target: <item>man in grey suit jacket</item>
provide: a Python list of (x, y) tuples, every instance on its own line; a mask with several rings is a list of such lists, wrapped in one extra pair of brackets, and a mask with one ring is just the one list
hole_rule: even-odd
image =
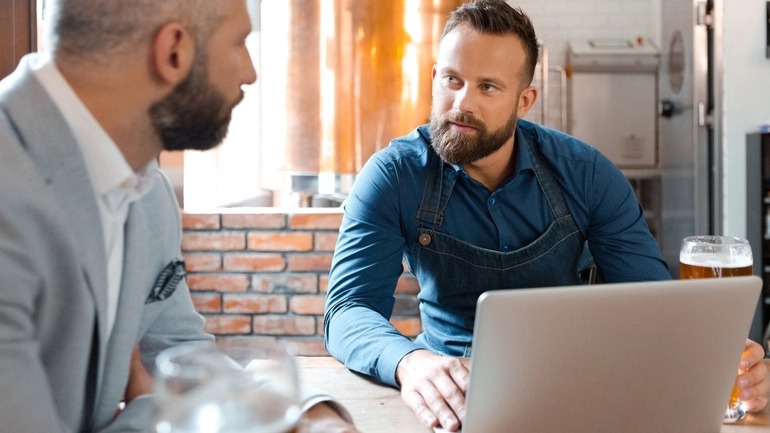
[[(212, 339), (203, 331), (204, 319), (195, 313), (183, 275), (179, 213), (171, 186), (157, 167), (156, 159), (162, 150), (205, 149), (218, 145), (226, 131), (232, 109), (242, 98), (241, 86), (255, 81), (257, 76), (243, 41), (251, 29), (244, 0), (48, 0), (46, 54), (26, 56), (13, 74), (0, 82), (0, 391), (0, 429), (4, 432), (36, 432), (148, 431), (153, 409), (151, 369), (157, 352), (182, 342)], [(355, 431), (344, 411), (322, 404), (309, 409), (299, 431)]]

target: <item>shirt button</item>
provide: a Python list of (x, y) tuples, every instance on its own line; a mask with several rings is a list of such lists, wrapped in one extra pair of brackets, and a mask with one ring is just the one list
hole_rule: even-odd
[(508, 245), (504, 245), (502, 248), (502, 251), (507, 252), (509, 251), (509, 247)]
[(495, 205), (496, 201), (496, 199), (494, 197), (490, 197), (488, 203), (491, 205)]

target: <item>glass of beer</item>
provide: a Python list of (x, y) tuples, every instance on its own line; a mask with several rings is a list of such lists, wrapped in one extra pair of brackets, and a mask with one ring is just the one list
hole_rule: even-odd
[[(683, 239), (680, 251), (680, 279), (715, 278), (752, 275), (753, 269), (753, 258), (750, 245), (747, 240), (738, 238), (721, 236), (691, 236)], [(739, 398), (739, 389), (734, 385), (725, 415), (724, 422), (731, 423), (744, 419), (746, 413), (745, 408)]]

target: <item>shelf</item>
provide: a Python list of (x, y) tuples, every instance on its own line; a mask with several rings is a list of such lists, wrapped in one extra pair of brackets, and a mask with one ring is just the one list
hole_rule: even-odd
[(634, 180), (655, 179), (661, 177), (661, 170), (658, 168), (620, 168), (621, 172), (630, 180)]
[(770, 134), (748, 133), (746, 137), (746, 234), (754, 250), (755, 265), (765, 283), (762, 289), (760, 307), (750, 332), (755, 340), (760, 339), (766, 330), (770, 330), (770, 219), (768, 214), (770, 210)]

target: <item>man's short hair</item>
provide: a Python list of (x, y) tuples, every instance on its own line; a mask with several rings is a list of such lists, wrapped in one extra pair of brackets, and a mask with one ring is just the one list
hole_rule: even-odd
[(82, 58), (90, 58), (96, 61), (106, 55), (117, 54), (142, 44), (149, 43), (162, 26), (170, 22), (179, 22), (189, 30), (198, 48), (205, 51), (206, 42), (221, 21), (221, 0), (47, 0), (44, 22), (45, 29), (43, 43), (44, 49), (63, 55)]
[(522, 76), (528, 83), (532, 82), (539, 55), (539, 45), (533, 25), (528, 16), (519, 8), (514, 8), (503, 0), (473, 0), (462, 5), (451, 13), (442, 32), (441, 39), (448, 33), (459, 25), (464, 24), (482, 33), (500, 35), (512, 34), (520, 39), (526, 52), (525, 69)]

